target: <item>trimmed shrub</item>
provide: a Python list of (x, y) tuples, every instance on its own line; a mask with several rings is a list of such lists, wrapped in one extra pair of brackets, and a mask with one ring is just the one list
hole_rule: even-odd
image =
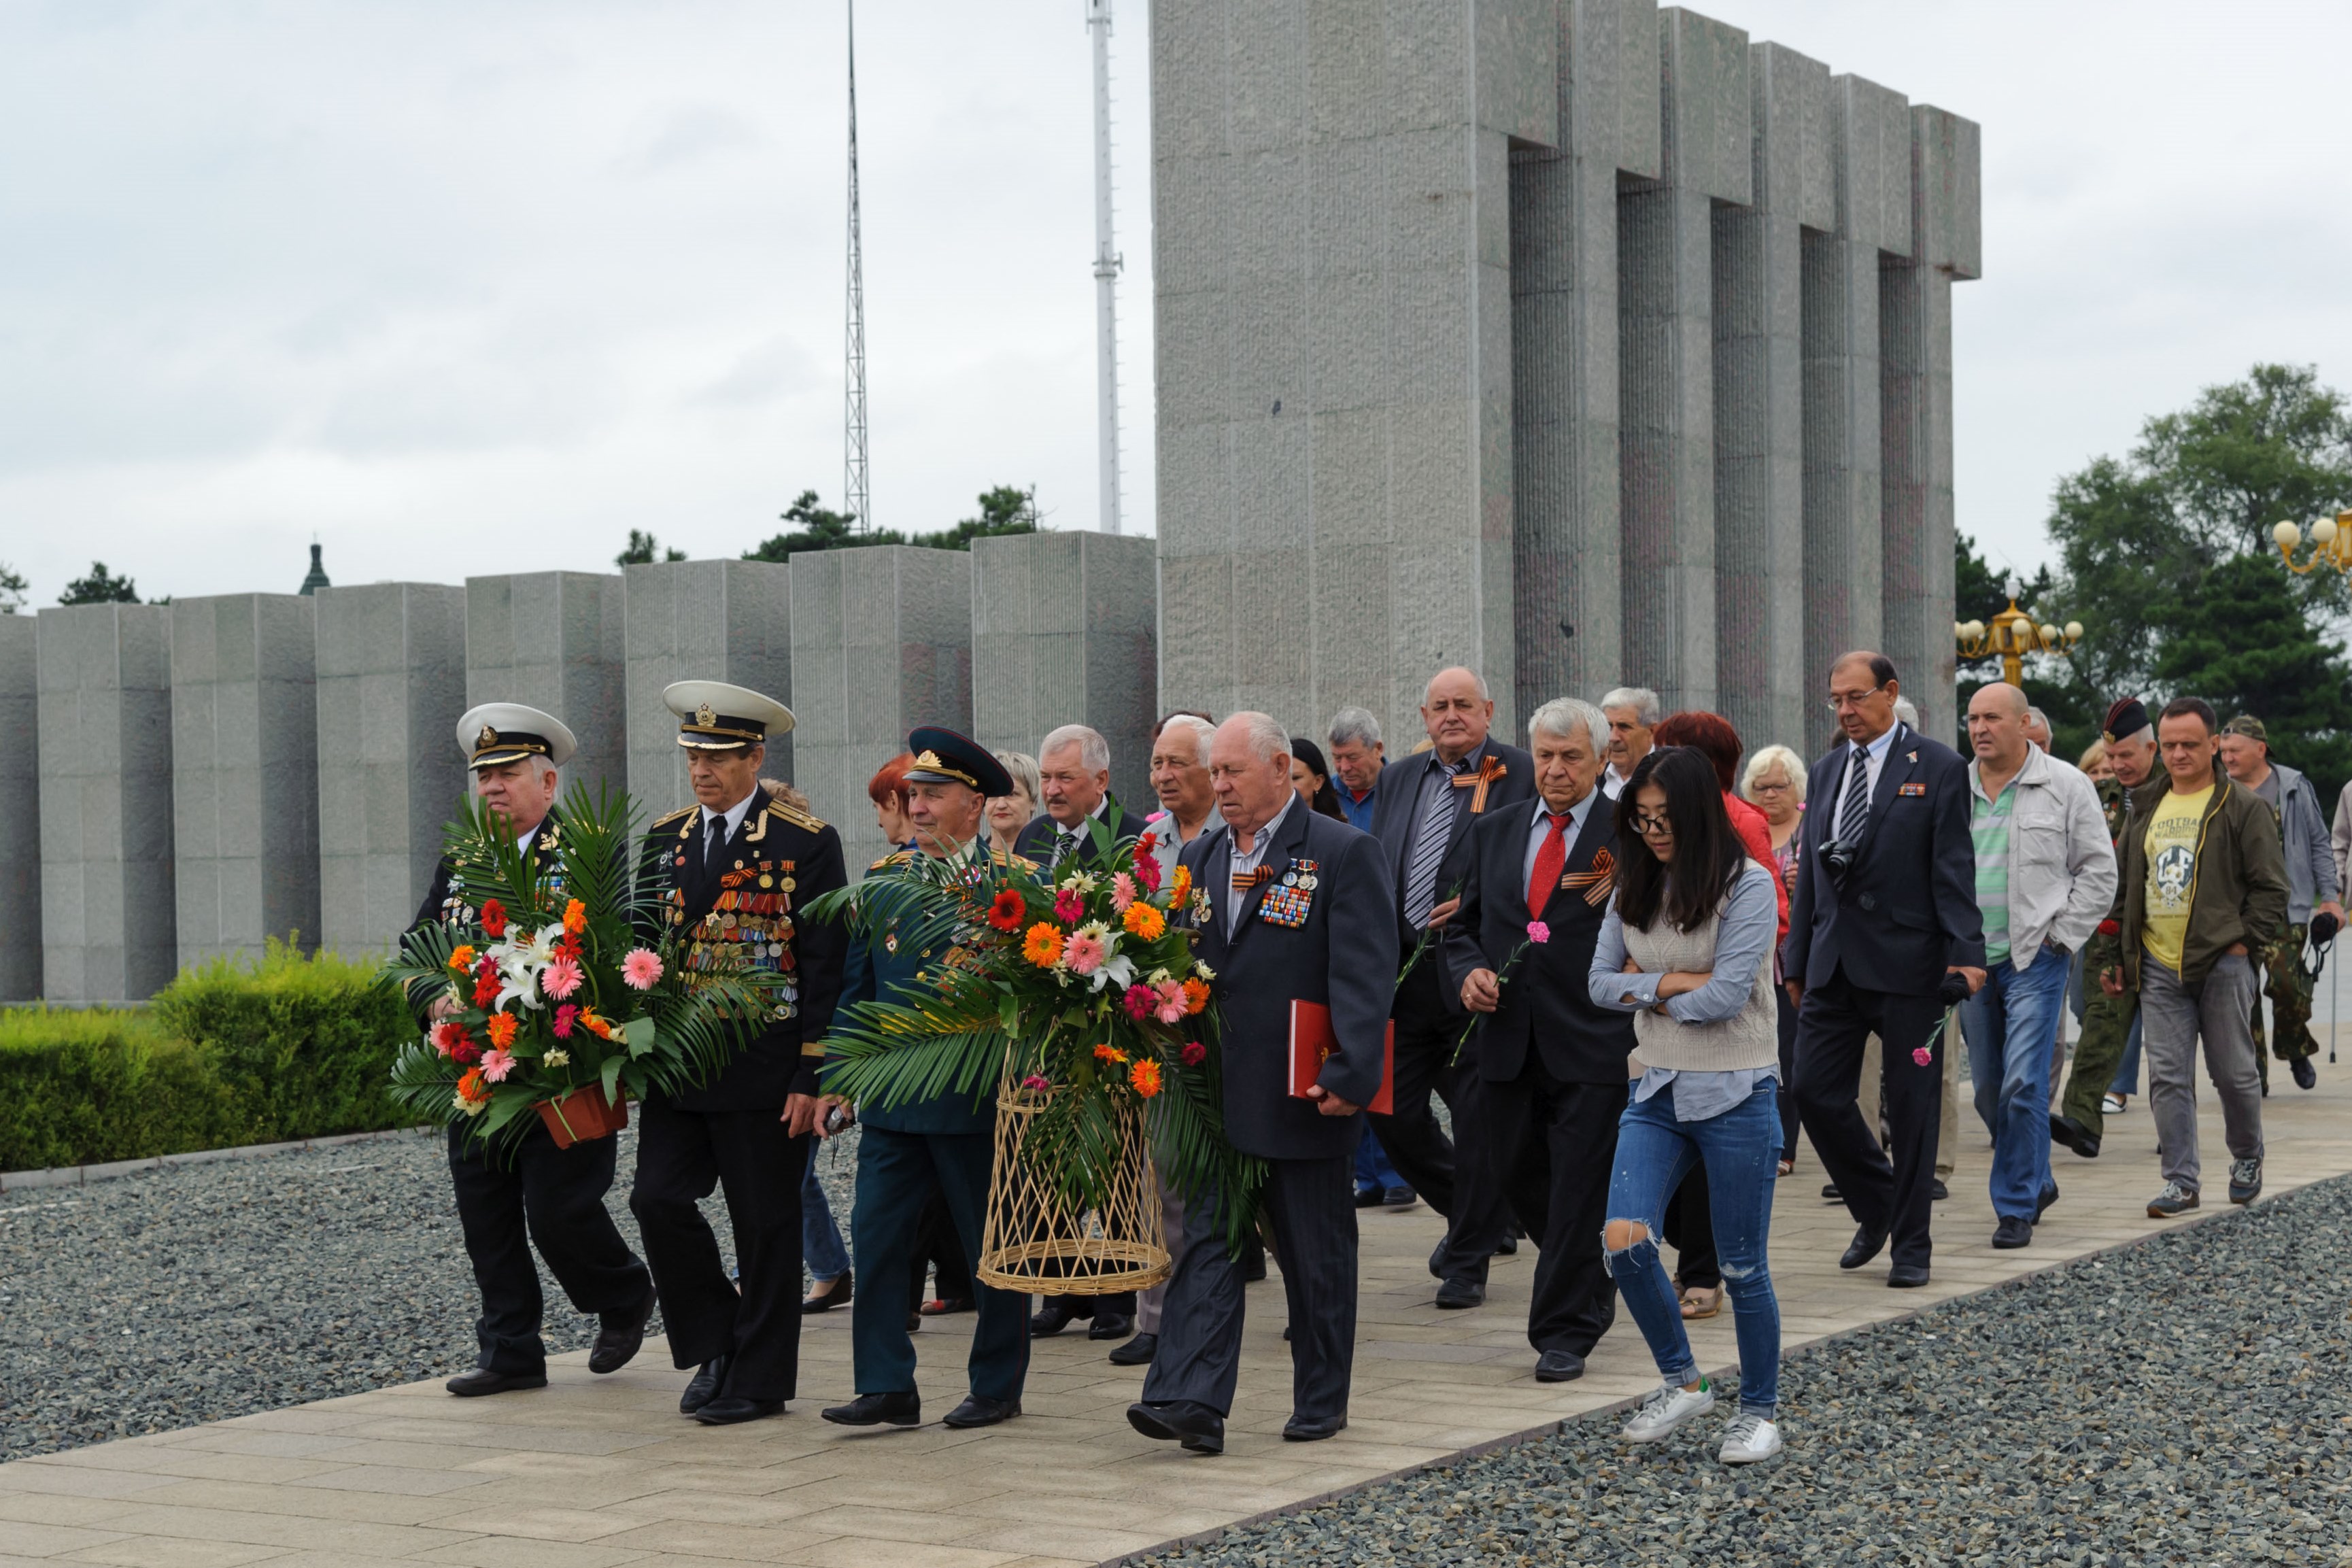
[(239, 1142), (243, 1121), (209, 1058), (190, 1042), (169, 1036), (151, 1018), (140, 1013), (15, 1008), (0, 1010), (0, 1171), (102, 1163), (218, 1147)]

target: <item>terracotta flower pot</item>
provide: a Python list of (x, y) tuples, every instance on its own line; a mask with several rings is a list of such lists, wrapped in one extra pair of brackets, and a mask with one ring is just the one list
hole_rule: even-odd
[(536, 1109), (558, 1148), (569, 1148), (575, 1143), (612, 1135), (628, 1125), (626, 1098), (607, 1101), (601, 1084), (593, 1084), (574, 1090), (558, 1100), (537, 1102)]

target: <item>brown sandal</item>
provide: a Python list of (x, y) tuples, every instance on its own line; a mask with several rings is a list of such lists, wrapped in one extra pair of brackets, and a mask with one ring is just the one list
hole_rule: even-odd
[(1690, 1287), (1684, 1289), (1680, 1296), (1681, 1316), (1687, 1321), (1698, 1321), (1711, 1318), (1718, 1314), (1722, 1308), (1724, 1294), (1722, 1288)]

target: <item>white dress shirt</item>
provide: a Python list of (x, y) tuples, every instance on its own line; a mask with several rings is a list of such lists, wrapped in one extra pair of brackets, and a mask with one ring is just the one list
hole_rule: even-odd
[[(1289, 791), (1283, 807), (1253, 836), (1252, 849), (1246, 854), (1240, 849), (1237, 836), (1230, 847), (1230, 870), (1233, 878), (1238, 878), (1254, 870), (1261, 864), (1275, 834), (1289, 810), (1298, 804), (1296, 791)], [(1248, 900), (1258, 896), (1262, 889), (1254, 887), (1245, 891), (1238, 890), (1230, 878), (1225, 891), (1227, 919), (1226, 934), (1228, 938), (1238, 930)]]
[[(732, 807), (722, 813), (713, 811), (706, 805), (701, 809), (700, 826), (703, 836), (703, 852), (706, 862), (739, 830), (752, 804), (762, 795), (756, 784), (751, 794)], [(719, 825), (714, 834), (714, 825)]]
[(1865, 768), (1866, 798), (1874, 800), (1877, 784), (1886, 757), (1903, 726), (1899, 721), (1891, 725), (1880, 737), (1864, 746), (1848, 744), (1847, 771), (1839, 774), (1833, 797), (1836, 817), (1832, 826), (1832, 840), (1842, 842), (1846, 838), (1846, 813), (1853, 753), (1861, 752)]
[[(1527, 847), (1523, 858), (1520, 886), (1524, 891), (1531, 881), (1537, 859), (1550, 831), (1550, 808), (1538, 797), (1534, 805)], [(1566, 846), (1572, 851), (1596, 803), (1604, 796), (1601, 788), (1597, 787), (1590, 791), (1570, 809), (1568, 821), (1563, 829)], [(1530, 915), (1540, 916), (1541, 909), (1530, 910)]]

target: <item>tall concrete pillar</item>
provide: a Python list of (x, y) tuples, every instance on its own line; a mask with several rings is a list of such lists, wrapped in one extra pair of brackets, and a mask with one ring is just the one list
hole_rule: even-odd
[(1557, 144), (1557, 0), (1405, 0), (1372, 8), (1285, 0), (1156, 0), (1151, 20), (1162, 707), (1264, 710), (1305, 731), (1351, 702), (1401, 722), (1435, 668), (1463, 662), (1485, 672), (1513, 724), (1508, 144)]
[(41, 610), (37, 616), (43, 994), (52, 1002), (145, 999), (171, 981), (178, 968), (174, 917), (170, 607), (141, 605), (104, 605)]
[(971, 551), (972, 734), (990, 748), (1036, 754), (1044, 735), (1061, 723), (1082, 722), (1100, 731), (1110, 744), (1114, 793), (1139, 813), (1155, 809), (1148, 781), (1149, 748), (1158, 689), (1156, 566), (1153, 540), (1089, 531), (1054, 531), (975, 540)]
[(1518, 146), (1511, 153), (1515, 671), (1517, 711), (1522, 717), (1554, 696), (1596, 696), (1619, 679), (1622, 663), (1622, 580), (1620, 520), (1618, 184), (1621, 174), (1656, 179), (1660, 173), (1659, 35), (1653, 0), (1566, 0), (1559, 8), (1559, 149)]
[(1715, 555), (1712, 203), (1749, 203), (1753, 186), (1748, 42), (1745, 32), (1679, 8), (1659, 12), (1662, 86), (1662, 178), (1631, 184), (1619, 205), (1621, 467), (1625, 677), (1655, 689), (1667, 710), (1717, 707)]
[(1773, 43), (1751, 45), (1753, 204), (1717, 206), (1713, 215), (1713, 278), (1717, 681), (1718, 706), (1752, 749), (1774, 742), (1803, 745), (1803, 618), (1801, 230), (1827, 230), (1832, 220), (1829, 139), (1830, 73), (1826, 66)]
[(573, 731), (580, 750), (563, 772), (563, 790), (583, 782), (593, 794), (604, 784), (617, 791), (627, 786), (627, 748), (623, 710), (625, 640), (623, 580), (618, 574), (549, 572), (467, 579), (467, 692), (468, 706), (493, 701), (521, 702), (551, 714)]
[(1879, 263), (1882, 252), (1908, 252), (1911, 233), (1908, 104), (1903, 96), (1858, 77), (1843, 75), (1832, 78), (1829, 118), (1833, 220), (1827, 233), (1807, 232), (1802, 239), (1804, 609), (1802, 675), (1809, 757), (1827, 748), (1835, 725), (1822, 700), (1831, 662), (1844, 650), (1878, 647), (1884, 639), (1880, 596), (1882, 479)]
[(455, 725), (467, 708), (466, 589), (449, 584), (397, 583), (317, 590), (316, 685), (320, 946), (353, 958), (386, 952), (424, 900), (442, 850), (445, 828), (468, 785)]
[(171, 610), (174, 879), (178, 963), (184, 969), (217, 957), (258, 958), (268, 940), (295, 941), (307, 952), (319, 944), (320, 910), (315, 600), (296, 595), (248, 594), (178, 600)]
[[(728, 560), (702, 560), (625, 567), (626, 629), (625, 719), (629, 789), (648, 820), (692, 799), (677, 721), (661, 700), (662, 690), (673, 681), (692, 679), (727, 681), (762, 692), (792, 707), (790, 569), (784, 563)], [(793, 735), (770, 741), (763, 770), (767, 777), (793, 779)]]
[(0, 615), (0, 732), (12, 740), (0, 747), (0, 1002), (39, 998), (43, 992), (37, 718), (38, 677), (37, 625), (33, 615)]
[(906, 734), (919, 724), (940, 724), (970, 733), (971, 727), (971, 557), (965, 552), (899, 546), (875, 546), (799, 554), (790, 562), (792, 658), (796, 782), (819, 816), (838, 827), (854, 874), (886, 851), (865, 788), (875, 769), (904, 749)]
[(1883, 411), (1884, 650), (1903, 674), (1905, 689), (1918, 707), (1925, 733), (1956, 744), (1955, 650), (1951, 631), (1955, 600), (1951, 284), (1981, 276), (1979, 126), (1924, 104), (1911, 109), (1911, 244), (1908, 257), (1885, 259), (1880, 272)]

